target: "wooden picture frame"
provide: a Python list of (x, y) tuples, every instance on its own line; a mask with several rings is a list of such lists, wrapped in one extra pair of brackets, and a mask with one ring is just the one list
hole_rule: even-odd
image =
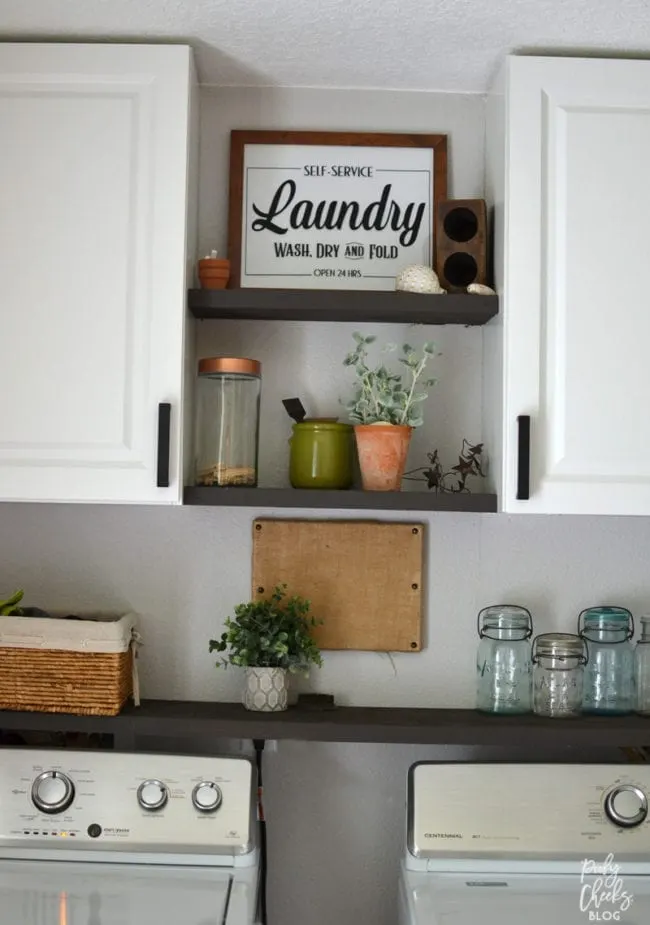
[[(323, 289), (394, 289), (394, 276), (405, 264), (420, 263), (435, 265), (435, 217), (438, 204), (447, 198), (447, 136), (443, 134), (364, 133), (319, 131), (257, 131), (233, 130), (230, 138), (229, 252), (232, 287)], [(265, 204), (261, 207), (255, 202), (258, 195)], [(257, 237), (256, 231), (266, 232), (265, 237)], [(291, 226), (290, 241), (284, 237)]]

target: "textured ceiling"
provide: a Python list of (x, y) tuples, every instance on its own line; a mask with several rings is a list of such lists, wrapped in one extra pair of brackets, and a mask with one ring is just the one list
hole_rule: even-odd
[(511, 50), (567, 50), (583, 53), (609, 53), (616, 51), (650, 55), (650, 2), (646, 0), (0, 0), (0, 38), (66, 39), (177, 40), (190, 42), (195, 48), (202, 84), (360, 87), (484, 92), (501, 56)]

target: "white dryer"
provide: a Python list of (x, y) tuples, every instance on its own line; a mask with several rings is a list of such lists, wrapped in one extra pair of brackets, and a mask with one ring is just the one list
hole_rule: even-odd
[(650, 765), (579, 765), (453, 764), (421, 763), (412, 767), (408, 776), (407, 845), (399, 882), (399, 925), (584, 925), (607, 922), (622, 925), (648, 925), (650, 921), (650, 823), (648, 816)]
[(0, 922), (10, 925), (252, 925), (257, 919), (259, 865), (256, 835), (255, 771), (249, 761), (242, 758), (218, 758), (58, 750), (3, 749), (0, 759)]

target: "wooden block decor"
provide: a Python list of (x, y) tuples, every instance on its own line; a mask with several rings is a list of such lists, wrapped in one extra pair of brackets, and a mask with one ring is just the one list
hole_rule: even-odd
[(472, 283), (487, 284), (487, 222), (485, 201), (477, 199), (469, 200), (446, 200), (438, 204), (436, 211), (436, 270), (442, 287), (452, 292), (465, 291), (467, 286)]
[(314, 614), (325, 621), (315, 634), (321, 649), (418, 652), (422, 644), (423, 524), (387, 523), (361, 521), (318, 521), (257, 519), (253, 525), (253, 599), (267, 596), (275, 585), (286, 583), (289, 591), (310, 599)]

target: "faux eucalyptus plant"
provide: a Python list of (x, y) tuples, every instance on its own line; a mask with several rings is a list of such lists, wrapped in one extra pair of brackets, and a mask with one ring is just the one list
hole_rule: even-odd
[(209, 643), (209, 652), (229, 653), (215, 664), (224, 666), (281, 668), (293, 673), (306, 672), (311, 664), (322, 665), (320, 652), (311, 635), (313, 628), (323, 622), (311, 615), (311, 606), (309, 601), (296, 595), (287, 597), (286, 585), (276, 587), (269, 598), (240, 604), (235, 607), (234, 619), (229, 617), (225, 621), (226, 629), (219, 640), (212, 639)]
[[(424, 343), (421, 354), (408, 343), (402, 344), (402, 355), (397, 359), (405, 368), (403, 372), (393, 372), (382, 362), (372, 368), (368, 362), (368, 347), (376, 341), (375, 335), (365, 336), (355, 331), (353, 337), (356, 343), (355, 349), (344, 358), (343, 365), (354, 369), (357, 380), (354, 396), (345, 406), (353, 423), (365, 425), (377, 423), (383, 423), (416, 427), (421, 426), (423, 422), (421, 404), (428, 396), (428, 391), (436, 382), (434, 378), (422, 379), (427, 363), (434, 354), (435, 346), (430, 342)], [(394, 344), (387, 344), (383, 352), (394, 352), (398, 347)]]

